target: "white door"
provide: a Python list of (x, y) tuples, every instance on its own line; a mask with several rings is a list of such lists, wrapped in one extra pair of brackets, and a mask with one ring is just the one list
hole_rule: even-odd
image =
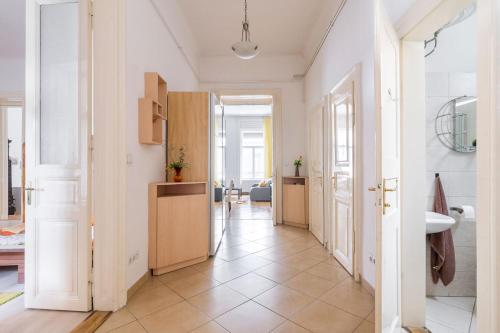
[(309, 219), (310, 229), (314, 236), (323, 244), (324, 242), (324, 202), (323, 179), (324, 169), (323, 146), (323, 119), (324, 105), (322, 104), (313, 110), (310, 115), (309, 122), (309, 163), (309, 176), (310, 180), (309, 193), (309, 203), (310, 207), (309, 212), (310, 216)]
[(214, 255), (217, 251), (222, 239), (225, 226), (225, 220), (227, 216), (227, 203), (225, 199), (225, 141), (224, 110), (218, 98), (215, 94), (211, 94), (211, 108), (210, 112), (211, 122), (211, 141), (210, 145), (211, 163), (211, 213), (210, 236), (210, 255)]
[(90, 266), (90, 227), (88, 222), (87, 131), (87, 112), (88, 88), (86, 76), (87, 42), (87, 25), (88, 9), (86, 1), (48, 1), (27, 0), (26, 95), (26, 268), (25, 302), (28, 308), (86, 311), (91, 309)]
[(399, 96), (399, 40), (390, 22), (386, 17), (382, 7), (378, 7), (377, 28), (378, 33), (377, 46), (378, 50), (377, 91), (376, 131), (377, 181), (377, 265), (377, 286), (376, 308), (377, 332), (399, 332), (400, 322), (400, 287), (401, 283), (400, 264), (400, 209), (399, 198), (400, 160), (400, 119)]
[(354, 116), (355, 112), (354, 107), (354, 80), (348, 79), (339, 84), (330, 94), (330, 117), (331, 148), (329, 165), (330, 169), (331, 202), (330, 212), (332, 235), (333, 254), (340, 264), (352, 275), (354, 274), (354, 164)]

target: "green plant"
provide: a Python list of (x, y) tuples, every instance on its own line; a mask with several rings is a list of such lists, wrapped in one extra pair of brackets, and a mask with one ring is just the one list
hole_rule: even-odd
[(295, 160), (294, 160), (293, 164), (295, 165), (293, 166), (300, 167), (301, 167), (303, 163), (303, 159), (302, 156), (299, 156), (299, 158)]
[(169, 163), (167, 166), (168, 169), (175, 170), (186, 168), (190, 165), (184, 160), (185, 158), (185, 152), (184, 147), (180, 147), (178, 152), (178, 156), (177, 160), (175, 160)]

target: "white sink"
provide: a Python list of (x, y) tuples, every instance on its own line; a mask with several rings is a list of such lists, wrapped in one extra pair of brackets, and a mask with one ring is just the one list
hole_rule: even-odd
[(452, 227), (455, 223), (455, 219), (449, 216), (433, 212), (427, 211), (425, 216), (426, 220), (426, 233), (429, 234), (434, 233), (438, 233), (447, 230)]

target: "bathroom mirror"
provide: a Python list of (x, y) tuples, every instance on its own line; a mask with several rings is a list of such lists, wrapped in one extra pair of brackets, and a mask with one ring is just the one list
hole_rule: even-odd
[(471, 96), (462, 96), (449, 101), (440, 108), (435, 120), (435, 129), (438, 139), (447, 147), (457, 152), (468, 153), (476, 151), (476, 111), (477, 97)]

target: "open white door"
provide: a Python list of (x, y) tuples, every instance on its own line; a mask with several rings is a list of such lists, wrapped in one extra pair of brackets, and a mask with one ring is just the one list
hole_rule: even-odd
[(25, 301), (28, 308), (86, 311), (91, 310), (90, 265), (90, 229), (88, 218), (87, 136), (88, 120), (87, 106), (88, 96), (87, 64), (88, 40), (88, 5), (86, 1), (55, 1), (29, 0), (25, 3), (27, 8), (26, 51), (26, 221), (26, 270)]
[(214, 255), (217, 251), (222, 239), (225, 226), (225, 220), (228, 215), (227, 209), (228, 205), (225, 199), (225, 135), (224, 110), (217, 95), (212, 93), (211, 98), (210, 122), (211, 126), (210, 136), (211, 136), (210, 148), (211, 180), (210, 184), (211, 196), (211, 213), (210, 236), (210, 255)]
[(377, 194), (377, 257), (376, 308), (376, 322), (377, 332), (391, 333), (398, 332), (401, 324), (401, 314), (400, 298), (401, 290), (400, 255), (401, 251), (400, 242), (400, 183), (400, 146), (399, 65), (399, 48), (400, 42), (391, 23), (385, 13), (380, 1), (377, 1), (376, 18), (377, 25), (376, 58), (376, 126), (377, 186), (376, 190)]
[(333, 254), (338, 261), (352, 276), (354, 272), (354, 157), (354, 140), (355, 136), (354, 127), (354, 116), (355, 112), (354, 97), (354, 89), (355, 85), (353, 79), (348, 79), (342, 81), (330, 94), (330, 127), (331, 139), (330, 150), (331, 148), (329, 167), (330, 165), (331, 189), (330, 217), (331, 221)]
[(319, 240), (321, 244), (324, 244), (324, 190), (323, 178), (324, 171), (323, 144), (324, 140), (323, 133), (323, 118), (324, 106), (322, 103), (310, 113), (309, 120), (309, 141), (308, 139), (309, 147), (309, 177), (310, 181), (309, 192), (309, 203), (310, 207), (309, 212), (309, 223), (312, 234)]

